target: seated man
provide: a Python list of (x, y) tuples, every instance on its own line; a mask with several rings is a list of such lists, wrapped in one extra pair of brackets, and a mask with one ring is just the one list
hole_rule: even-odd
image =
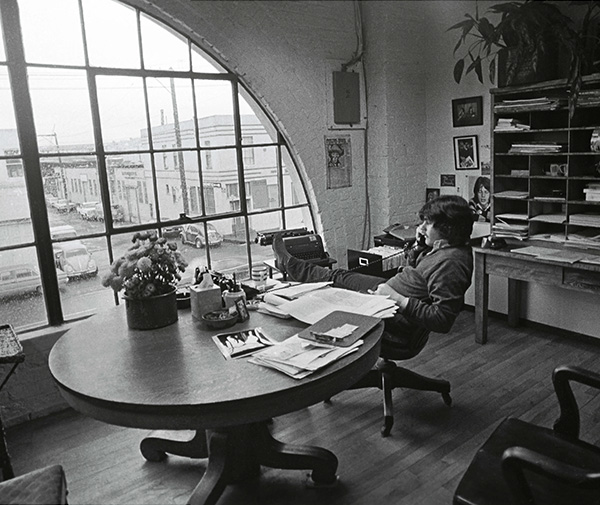
[(419, 217), (423, 222), (417, 229), (417, 245), (424, 243), (423, 249), (414, 259), (413, 264), (403, 267), (395, 276), (388, 280), (384, 278), (341, 269), (331, 270), (291, 256), (287, 250), (280, 235), (274, 237), (273, 248), (280, 269), (284, 269), (290, 279), (301, 282), (333, 281), (333, 286), (380, 295), (387, 295), (397, 303), (399, 309), (394, 317), (386, 320), (386, 330), (390, 339), (411, 348), (411, 336), (417, 335), (422, 328), (435, 332), (446, 333), (450, 330), (463, 304), (464, 294), (470, 285), (473, 271), (473, 260), (471, 248), (468, 243), (473, 227), (472, 213), (466, 200), (458, 196), (446, 195), (427, 202), (419, 212)]

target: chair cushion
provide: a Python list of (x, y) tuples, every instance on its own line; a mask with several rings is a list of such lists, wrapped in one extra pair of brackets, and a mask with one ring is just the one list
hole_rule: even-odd
[(17, 504), (45, 505), (66, 504), (66, 498), (67, 492), (65, 475), (63, 469), (60, 465), (54, 465), (37, 470), (28, 473), (0, 483), (0, 503), (8, 505)]
[[(581, 468), (596, 472), (600, 471), (600, 448), (582, 441), (570, 441), (560, 437), (553, 430), (541, 427), (516, 419), (508, 418), (502, 422), (478, 451), (465, 473), (455, 492), (454, 505), (506, 505), (512, 503), (507, 484), (503, 476), (501, 465), (502, 456), (505, 449), (515, 446), (524, 447), (560, 461)], [(577, 490), (530, 472), (526, 472), (526, 477), (532, 491), (535, 503), (547, 505), (555, 504), (600, 505), (600, 497), (597, 490)]]

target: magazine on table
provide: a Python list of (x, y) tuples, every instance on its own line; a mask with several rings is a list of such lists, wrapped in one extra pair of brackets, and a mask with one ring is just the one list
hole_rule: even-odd
[(252, 329), (240, 330), (217, 334), (212, 337), (218, 348), (226, 359), (232, 359), (245, 357), (264, 348), (276, 344), (264, 332), (260, 327)]

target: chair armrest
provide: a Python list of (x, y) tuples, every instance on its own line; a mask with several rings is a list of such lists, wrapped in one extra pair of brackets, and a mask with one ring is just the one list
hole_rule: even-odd
[(574, 487), (591, 490), (600, 489), (600, 471), (590, 472), (564, 463), (531, 450), (516, 446), (505, 449), (502, 458), (502, 471), (516, 505), (530, 505), (534, 503), (532, 494), (524, 474), (524, 469)]
[(558, 433), (567, 437), (576, 439), (579, 437), (580, 423), (579, 409), (574, 395), (571, 388), (570, 382), (575, 381), (595, 388), (600, 390), (600, 374), (589, 371), (580, 367), (564, 366), (559, 366), (554, 370), (552, 379), (554, 387), (558, 400), (560, 408), (560, 417), (555, 423), (553, 429)]

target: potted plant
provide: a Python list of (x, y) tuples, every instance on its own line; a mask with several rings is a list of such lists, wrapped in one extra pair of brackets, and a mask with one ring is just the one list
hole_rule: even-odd
[[(461, 34), (454, 50), (455, 57), (462, 47), (467, 53), (458, 59), (454, 68), (454, 79), (459, 84), (463, 75), (474, 72), (483, 84), (483, 64), (487, 61), (489, 81), (495, 84), (497, 66), (500, 85), (509, 85), (546, 80), (557, 77), (558, 54), (561, 50), (569, 61), (567, 81), (570, 91), (570, 111), (574, 111), (582, 81), (582, 76), (593, 72), (597, 66), (596, 53), (600, 43), (597, 20), (600, 15), (600, 3), (593, 1), (573, 1), (570, 5), (587, 6), (586, 11), (577, 24), (550, 1), (538, 0), (526, 0), (522, 2), (506, 2), (490, 7), (483, 17), (479, 15), (478, 3), (475, 3), (475, 16), (465, 14), (466, 19), (452, 26), (447, 30), (460, 30)], [(493, 16), (500, 17), (494, 23)]]
[(116, 292), (124, 290), (128, 324), (131, 329), (149, 329), (162, 327), (174, 323), (177, 319), (176, 285), (188, 265), (175, 245), (153, 232), (138, 232), (133, 235), (133, 244), (126, 253), (111, 264), (110, 270), (102, 279), (103, 286), (110, 287)]

